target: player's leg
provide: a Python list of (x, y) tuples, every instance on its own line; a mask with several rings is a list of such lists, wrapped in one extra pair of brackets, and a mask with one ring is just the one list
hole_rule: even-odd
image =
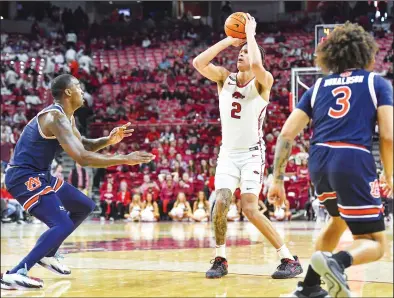
[(27, 277), (27, 272), (37, 263), (50, 252), (53, 247), (58, 247), (72, 232), (74, 228), (74, 224), (69, 217), (58, 196), (53, 192), (40, 197), (40, 201), (30, 211), (30, 213), (49, 227), (49, 229), (40, 236), (35, 246), (30, 252), (18, 265), (2, 276), (2, 281), (12, 286), (17, 286), (27, 288), (39, 288), (43, 286), (43, 281), (38, 280)]
[(243, 212), (250, 222), (254, 224), (256, 227), (276, 249), (281, 259), (281, 264), (271, 278), (280, 279), (295, 277), (303, 272), (302, 268), (297, 257), (294, 257), (290, 252), (279, 234), (275, 229), (271, 221), (258, 210), (258, 197), (260, 193), (262, 185), (262, 181), (264, 170), (264, 156), (262, 151), (255, 150), (244, 153), (240, 156), (238, 162), (239, 166), (241, 169), (241, 207)]
[(355, 240), (350, 247), (334, 254), (324, 251), (317, 251), (312, 257), (311, 264), (314, 269), (325, 281), (328, 285), (331, 297), (349, 297), (351, 293), (344, 274), (344, 270), (352, 265), (362, 264), (376, 261), (383, 256), (386, 246), (386, 237), (384, 233), (385, 227), (383, 218), (382, 207), (378, 185), (374, 160), (372, 155), (361, 150), (343, 149), (343, 152), (333, 155), (330, 182), (337, 192), (339, 212), (341, 216), (346, 222), (352, 233)]
[[(91, 199), (74, 187), (66, 182), (59, 180), (55, 181), (54, 188), (64, 207), (70, 214), (69, 216), (72, 221), (74, 225), (73, 231), (84, 221), (95, 208), (95, 204), (92, 199)], [(50, 270), (60, 274), (70, 274), (71, 272), (66, 266), (61, 264), (56, 253), (59, 248), (61, 244), (57, 245), (59, 246), (53, 248), (39, 264)]]
[(214, 230), (216, 246), (215, 247), (215, 258), (212, 266), (206, 273), (206, 278), (220, 278), (228, 273), (227, 269), (228, 265), (227, 263), (225, 247), (227, 227), (227, 215), (231, 201), (232, 196), (239, 183), (239, 178), (240, 174), (238, 169), (232, 161), (228, 154), (224, 151), (221, 150), (218, 161), (218, 165), (216, 170), (215, 179), (216, 198), (212, 210), (212, 221)]

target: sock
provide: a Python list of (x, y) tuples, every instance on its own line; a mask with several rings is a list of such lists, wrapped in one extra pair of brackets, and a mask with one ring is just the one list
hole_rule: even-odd
[(344, 266), (344, 268), (347, 268), (351, 266), (353, 261), (353, 259), (351, 255), (346, 251), (341, 251), (337, 253), (332, 255), (333, 258), (340, 264)]
[(286, 259), (295, 260), (293, 256), (288, 249), (285, 244), (283, 246), (278, 249), (277, 250), (278, 253), (280, 258), (282, 259)]
[(215, 249), (216, 253), (215, 257), (219, 257), (226, 258), (225, 245), (225, 244), (221, 245), (216, 245)]
[(310, 287), (314, 286), (322, 284), (321, 283), (321, 279), (319, 275), (314, 271), (311, 265), (309, 265), (308, 270), (305, 277), (304, 282), (305, 286)]

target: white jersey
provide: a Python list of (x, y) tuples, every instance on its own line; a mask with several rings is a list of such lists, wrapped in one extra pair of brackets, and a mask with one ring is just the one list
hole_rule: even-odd
[(219, 104), (222, 133), (222, 146), (227, 149), (246, 149), (263, 143), (263, 128), (262, 128), (268, 102), (261, 97), (255, 85), (255, 78), (243, 86), (237, 86), (236, 79), (236, 73), (231, 73), (227, 78), (219, 95)]

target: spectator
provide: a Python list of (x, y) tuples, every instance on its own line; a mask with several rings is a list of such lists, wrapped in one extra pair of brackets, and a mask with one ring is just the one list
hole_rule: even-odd
[(158, 205), (153, 199), (153, 194), (149, 191), (146, 196), (146, 199), (143, 205), (143, 210), (141, 213), (141, 221), (146, 222), (154, 222), (158, 221), (160, 216), (159, 211)]
[(158, 132), (157, 131), (155, 126), (153, 126), (150, 128), (150, 132), (148, 133), (147, 134), (145, 138), (145, 143), (150, 143), (154, 141), (159, 139), (160, 137), (160, 133)]
[[(155, 181), (151, 181), (150, 178), (150, 176), (146, 174), (146, 175), (143, 176), (143, 183), (140, 187), (140, 193), (144, 194), (145, 195), (148, 190), (154, 191), (155, 192), (159, 192), (160, 190), (159, 186), (158, 185)], [(156, 197), (155, 195), (154, 197)]]
[(102, 221), (110, 219), (113, 222), (116, 216), (116, 207), (115, 203), (116, 199), (116, 196), (113, 189), (113, 185), (111, 184), (107, 184), (105, 190), (101, 190), (100, 193), (100, 203), (101, 211), (100, 220)]
[(55, 178), (62, 179), (63, 181), (64, 177), (63, 172), (63, 168), (61, 163), (58, 163), (55, 167), (53, 171), (52, 176), (57, 177)]
[(89, 183), (89, 176), (87, 172), (82, 166), (77, 163), (75, 163), (74, 167), (70, 172), (69, 176), (68, 177), (68, 182), (72, 185), (77, 188), (85, 194), (87, 195), (88, 191)]
[(173, 198), (176, 196), (178, 188), (178, 183), (174, 182), (171, 174), (167, 174), (166, 176), (166, 180), (162, 182), (160, 196), (161, 200), (163, 204), (163, 213), (166, 214), (168, 213), (168, 209), (172, 206), (168, 206), (171, 201), (172, 203)]
[(8, 67), (8, 69), (5, 75), (5, 79), (6, 87), (12, 91), (16, 85), (18, 77), (19, 77), (18, 75), (15, 71), (13, 67)]
[(209, 217), (209, 204), (206, 197), (205, 193), (203, 191), (199, 191), (197, 196), (197, 200), (194, 202), (193, 207), (193, 214), (191, 217), (194, 221), (201, 222), (203, 222), (208, 221)]
[(186, 199), (186, 197), (184, 193), (183, 192), (179, 192), (177, 196), (176, 202), (175, 202), (173, 207), (169, 214), (169, 215), (173, 221), (188, 221), (191, 216), (191, 208), (189, 203)]
[(149, 48), (151, 46), (151, 42), (148, 37), (147, 35), (142, 42), (142, 48)]
[(123, 180), (120, 184), (119, 191), (117, 195), (116, 210), (117, 208), (117, 215), (116, 219), (124, 219), (125, 217), (125, 211), (128, 210), (129, 205), (131, 201), (131, 196), (129, 190), (128, 192), (128, 187), (127, 182)]
[(11, 195), (6, 189), (4, 184), (2, 181), (1, 186), (1, 191), (0, 196), (2, 201), (4, 200), (5, 205), (2, 211), (1, 217), (3, 222), (7, 222), (11, 221), (10, 216), (14, 215), (15, 219), (18, 224), (23, 224), (23, 208), (18, 201), (14, 199)]
[(230, 221), (239, 221), (240, 218), (239, 203), (238, 203), (236, 198), (233, 194), (229, 208), (229, 210), (227, 216), (227, 220)]
[(13, 153), (13, 145), (8, 141), (7, 140), (7, 135), (3, 133), (1, 135), (1, 161), (2, 167), (6, 168), (8, 164)]
[(140, 221), (141, 219), (141, 212), (142, 208), (141, 197), (139, 194), (134, 194), (133, 197), (132, 201), (129, 206), (129, 214), (126, 214), (125, 217), (126, 217), (128, 221)]
[(165, 131), (161, 133), (160, 138), (160, 142), (168, 141), (170, 142), (176, 139), (175, 138), (175, 137), (173, 132), (171, 132), (171, 128), (168, 124), (165, 128)]

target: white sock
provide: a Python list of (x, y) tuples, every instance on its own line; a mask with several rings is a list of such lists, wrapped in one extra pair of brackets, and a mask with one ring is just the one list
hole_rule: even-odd
[(278, 249), (277, 250), (278, 253), (280, 258), (282, 259), (285, 258), (289, 259), (294, 260), (294, 258), (292, 254), (291, 254), (289, 250), (286, 246), (285, 243), (283, 246)]
[(216, 253), (215, 257), (219, 257), (226, 258), (225, 245), (225, 244), (221, 245), (216, 245), (215, 249)]

